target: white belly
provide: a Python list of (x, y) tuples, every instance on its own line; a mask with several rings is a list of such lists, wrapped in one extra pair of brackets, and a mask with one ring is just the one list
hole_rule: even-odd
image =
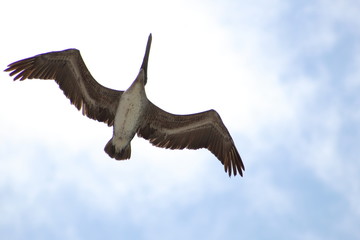
[(121, 97), (116, 114), (114, 123), (113, 142), (117, 150), (125, 148), (129, 143), (132, 139), (136, 133), (139, 126), (139, 120), (141, 119), (144, 106), (145, 100), (141, 93), (136, 91), (125, 91)]

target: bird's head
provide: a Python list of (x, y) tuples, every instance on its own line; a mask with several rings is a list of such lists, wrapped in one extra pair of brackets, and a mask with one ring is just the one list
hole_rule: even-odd
[(139, 72), (138, 77), (143, 73), (141, 73), (143, 70), (144, 78), (143, 76), (144, 82), (144, 86), (147, 82), (147, 74), (148, 62), (150, 50), (152, 38), (152, 34), (150, 34), (148, 38), (146, 49), (142, 64)]

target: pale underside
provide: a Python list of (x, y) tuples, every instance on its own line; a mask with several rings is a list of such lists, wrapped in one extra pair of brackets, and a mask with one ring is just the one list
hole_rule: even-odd
[[(122, 95), (120, 99), (116, 113), (115, 118), (113, 129), (113, 135), (112, 142), (115, 147), (116, 151), (120, 151), (126, 147), (130, 142), (133, 138), (137, 131), (142, 120), (144, 111), (148, 103), (142, 83), (138, 81), (134, 81), (134, 82)], [(138, 74), (142, 77), (143, 71)]]

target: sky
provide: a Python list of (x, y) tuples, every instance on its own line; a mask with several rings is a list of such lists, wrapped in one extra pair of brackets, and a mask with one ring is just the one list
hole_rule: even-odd
[(1, 41), (0, 48), (0, 65), (3, 70), (12, 62), (46, 52), (74, 48), (79, 49), (88, 68), (100, 84), (124, 91), (136, 77), (142, 60), (148, 35), (153, 34), (146, 89), (148, 98), (159, 107), (172, 113), (183, 114), (215, 109), (229, 130), (245, 165), (244, 177), (228, 177), (219, 161), (208, 150), (167, 150), (154, 147), (145, 140), (135, 137), (132, 142), (132, 158), (126, 161), (114, 161), (102, 150), (113, 133), (107, 125), (84, 117), (69, 101), (53, 81), (30, 80), (13, 82), (8, 73), (0, 72), (0, 239), (286, 239), (305, 240), (360, 239), (360, 43), (360, 2), (356, 0), (315, 0), (309, 1), (251, 0), (116, 1), (66, 0), (60, 1), (4, 1), (0, 10)]

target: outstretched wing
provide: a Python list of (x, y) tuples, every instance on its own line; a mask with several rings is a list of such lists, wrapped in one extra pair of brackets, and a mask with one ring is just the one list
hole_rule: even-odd
[(244, 166), (241, 158), (227, 129), (223, 123), (219, 115), (215, 110), (211, 110), (199, 113), (187, 115), (176, 115), (168, 113), (149, 102), (149, 106), (146, 116), (147, 120), (144, 124), (138, 131), (137, 135), (148, 140), (155, 146), (160, 147), (174, 149), (185, 149), (183, 148), (193, 149), (206, 148), (212, 152), (221, 162), (224, 166), (225, 171), (228, 172), (229, 176), (233, 173), (234, 177), (238, 173), (242, 176), (242, 170), (244, 170)]
[(116, 111), (122, 91), (113, 90), (100, 85), (91, 75), (86, 66), (80, 54), (80, 51), (76, 49), (69, 49), (62, 51), (45, 53), (15, 62), (9, 65), (5, 71), (11, 71), (10, 76), (16, 75), (13, 80), (38, 79), (51, 79), (56, 81), (66, 96), (78, 110), (82, 109), (82, 113), (88, 117), (106, 123), (110, 126), (113, 124)]

